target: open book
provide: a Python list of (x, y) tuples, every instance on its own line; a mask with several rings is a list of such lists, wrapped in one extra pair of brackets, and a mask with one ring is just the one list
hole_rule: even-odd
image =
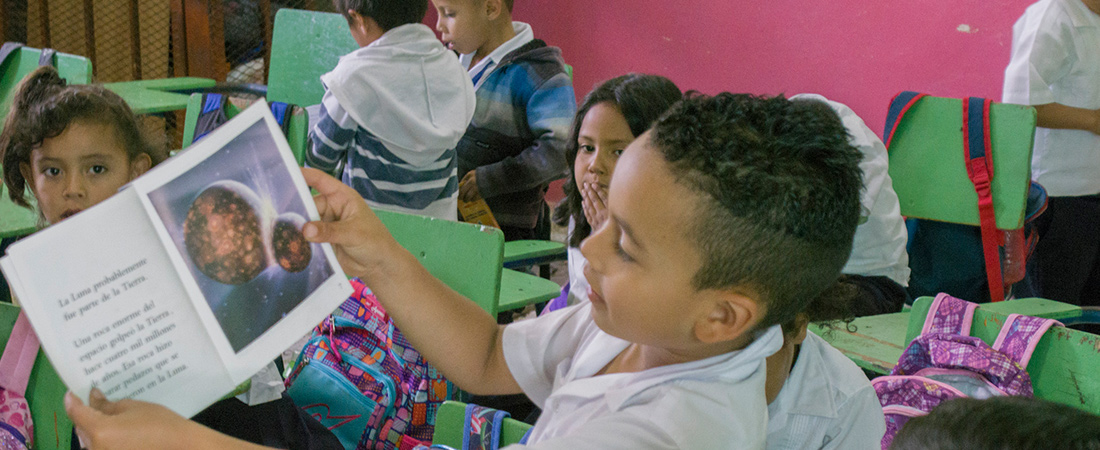
[(195, 144), (137, 179), (108, 200), (12, 245), (0, 264), (56, 371), (72, 391), (86, 400), (91, 387), (98, 387), (112, 400), (131, 398), (159, 403), (190, 418), (257, 372), (336, 309), (352, 290), (329, 245), (307, 243), (300, 231), (303, 224), (320, 216), (283, 135), (264, 102), (260, 101)]

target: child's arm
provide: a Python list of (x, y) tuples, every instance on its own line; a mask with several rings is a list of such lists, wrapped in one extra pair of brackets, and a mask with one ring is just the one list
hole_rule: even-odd
[(333, 174), (338, 166), (339, 162), (345, 159), (349, 147), (353, 142), (358, 125), (342, 107), (331, 92), (326, 91), (321, 102), (320, 115), (316, 124), (309, 132), (310, 142), (310, 150), (305, 156), (305, 165)]
[(1046, 128), (1063, 129), (1074, 129), (1088, 131), (1100, 135), (1100, 110), (1087, 109), (1068, 106), (1058, 103), (1050, 103), (1034, 106), (1037, 113), (1037, 126)]
[(97, 389), (93, 389), (87, 406), (71, 393), (65, 394), (65, 411), (72, 420), (82, 443), (92, 450), (107, 449), (134, 449), (139, 448), (178, 449), (223, 449), (246, 450), (267, 448), (228, 436), (188, 420), (157, 404), (132, 400), (122, 400), (118, 402), (110, 402)]
[(570, 126), (576, 110), (575, 97), (571, 82), (565, 73), (560, 73), (539, 85), (526, 104), (527, 126), (536, 137), (532, 145), (521, 152), (518, 156), (506, 158), (496, 163), (478, 167), (476, 171), (476, 188), (481, 197), (488, 198), (504, 194), (531, 189), (564, 177), (568, 168), (565, 158), (565, 146), (570, 134)]
[(302, 232), (311, 242), (331, 242), (339, 261), (348, 274), (361, 277), (371, 289), (409, 341), (450, 380), (463, 389), (476, 394), (508, 394), (522, 392), (505, 363), (502, 345), (503, 328), (488, 313), (435, 278), (407, 251), (398, 244), (356, 191), (316, 170), (302, 169), (308, 184), (319, 192), (315, 199), (322, 221), (308, 223)]

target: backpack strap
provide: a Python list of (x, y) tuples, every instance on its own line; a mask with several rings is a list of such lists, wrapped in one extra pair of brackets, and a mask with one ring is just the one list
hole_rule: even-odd
[(912, 91), (903, 91), (896, 95), (891, 101), (888, 110), (886, 120), (885, 129), (883, 134), (885, 146), (889, 148), (893, 136), (901, 119), (909, 109), (927, 94), (919, 93)]
[(270, 102), (269, 107), (278, 124), (279, 124), (284, 136), (286, 136), (289, 130), (290, 117), (292, 116), (294, 106), (283, 102)]
[(30, 376), (39, 348), (39, 341), (24, 313), (20, 312), (14, 326), (2, 356), (0, 356), (0, 387), (24, 397)]
[(977, 193), (983, 252), (991, 300), (995, 302), (1004, 300), (1004, 290), (999, 249), (1004, 243), (1004, 234), (997, 231), (991, 187), (994, 174), (994, 170), (991, 147), (991, 139), (989, 113), (992, 101), (984, 98), (970, 97), (963, 101), (963, 127), (964, 155), (968, 175)]
[(41, 51), (38, 63), (39, 66), (55, 66), (54, 59), (56, 52), (54, 49), (47, 48), (43, 48)]
[(465, 412), (463, 440), (462, 450), (498, 450), (501, 434), (501, 430), (503, 419), (510, 416), (508, 412), (472, 404), (467, 404)]
[(974, 303), (956, 298), (944, 293), (940, 293), (935, 298), (925, 319), (921, 334), (940, 333), (958, 334), (964, 336), (969, 336), (974, 313), (978, 306)]
[(1038, 342), (1049, 328), (1054, 325), (1063, 326), (1062, 322), (1052, 319), (1047, 319), (1017, 314), (1010, 314), (1005, 321), (992, 347), (1017, 361), (1022, 368), (1026, 368)]
[(196, 142), (209, 133), (228, 120), (225, 114), (224, 110), (227, 99), (224, 95), (216, 93), (207, 93), (202, 95), (202, 101), (203, 107), (197, 120), (193, 137), (192, 143)]

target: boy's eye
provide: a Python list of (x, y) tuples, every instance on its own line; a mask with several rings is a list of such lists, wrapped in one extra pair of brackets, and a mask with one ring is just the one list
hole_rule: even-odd
[(616, 157), (618, 157), (622, 155), (624, 151), (623, 149), (620, 149), (613, 151), (613, 155)]
[(595, 148), (591, 145), (585, 144), (581, 144), (579, 147), (580, 151), (586, 153), (590, 153), (595, 152)]
[(613, 244), (615, 251), (619, 258), (625, 262), (632, 262), (634, 261), (633, 257), (626, 252), (621, 244), (618, 240), (614, 240)]
[(106, 172), (108, 170), (106, 166), (100, 165), (94, 165), (89, 169), (91, 173), (96, 174), (102, 174)]

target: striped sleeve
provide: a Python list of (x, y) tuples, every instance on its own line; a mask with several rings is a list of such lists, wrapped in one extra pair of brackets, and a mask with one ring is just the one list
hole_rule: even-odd
[(547, 80), (536, 88), (526, 105), (527, 124), (535, 138), (533, 145), (525, 149), (515, 157), (508, 157), (496, 163), (477, 168), (477, 180), (479, 193), (486, 198), (531, 189), (564, 177), (568, 169), (565, 156), (565, 148), (576, 107), (575, 96), (569, 76), (562, 72)]
[(330, 92), (326, 91), (323, 97), (320, 109), (320, 116), (315, 126), (310, 130), (309, 135), (311, 143), (310, 151), (306, 155), (305, 162), (306, 166), (319, 169), (331, 174), (335, 171), (341, 161), (345, 159), (350, 146), (353, 142), (358, 125)]

